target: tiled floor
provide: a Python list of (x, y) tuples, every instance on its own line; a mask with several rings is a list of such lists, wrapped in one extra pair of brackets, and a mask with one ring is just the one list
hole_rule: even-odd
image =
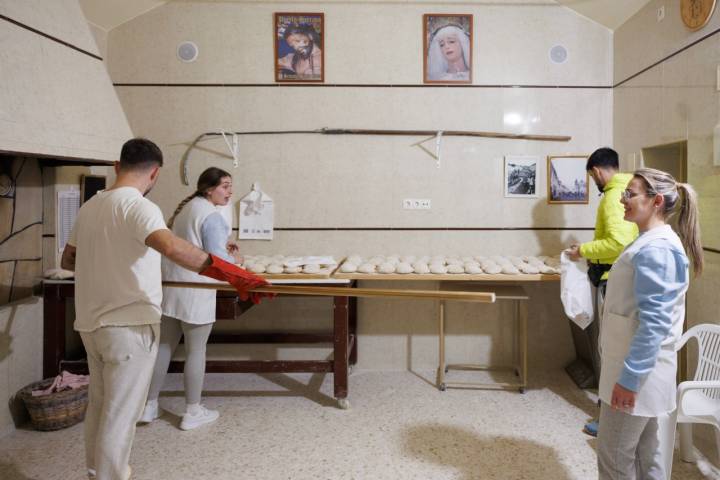
[[(283, 375), (207, 374), (205, 404), (222, 412), (219, 421), (209, 426), (186, 432), (177, 429), (184, 405), (181, 376), (170, 374), (161, 404), (168, 411), (155, 423), (138, 428), (131, 461), (135, 480), (268, 479), (352, 479), (359, 480), (400, 479), (554, 479), (597, 479), (595, 440), (580, 432), (583, 424), (596, 412), (592, 397), (576, 388), (562, 371), (536, 376), (526, 393), (494, 391), (454, 390), (440, 392), (434, 388), (432, 372), (355, 372), (351, 377), (349, 410), (338, 410), (332, 397), (332, 376), (303, 374)], [(0, 440), (0, 478), (7, 480), (84, 479), (82, 425), (56, 432), (21, 430)], [(717, 478), (706, 462), (698, 467), (676, 460), (672, 479), (687, 480)]]

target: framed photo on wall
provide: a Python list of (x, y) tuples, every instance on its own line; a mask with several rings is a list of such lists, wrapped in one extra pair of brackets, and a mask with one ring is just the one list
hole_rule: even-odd
[(524, 198), (533, 198), (537, 197), (537, 174), (540, 157), (536, 156), (518, 155), (506, 155), (504, 161), (504, 191), (505, 197)]
[(547, 163), (548, 203), (553, 204), (585, 204), (589, 203), (589, 177), (585, 168), (588, 156), (586, 155), (564, 155), (562, 156), (548, 156)]
[(473, 18), (472, 14), (424, 14), (423, 19), (423, 44), (424, 83), (459, 83), (468, 84), (472, 83), (472, 53), (473, 37), (472, 32)]
[(280, 82), (324, 82), (324, 13), (274, 13), (274, 23), (275, 41), (274, 45), (275, 63), (275, 81)]

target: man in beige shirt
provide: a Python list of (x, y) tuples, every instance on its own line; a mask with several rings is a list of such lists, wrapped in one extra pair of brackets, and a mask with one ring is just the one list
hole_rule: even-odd
[(136, 138), (125, 143), (115, 168), (118, 178), (109, 189), (98, 193), (82, 206), (62, 257), (62, 267), (75, 271), (75, 298), (76, 318), (74, 327), (80, 334), (86, 350), (90, 374), (89, 403), (85, 420), (86, 462), (89, 476), (98, 480), (127, 480), (130, 476), (129, 458), (136, 424), (144, 406), (157, 353), (162, 300), (161, 255), (194, 272), (210, 273), (214, 278), (227, 279), (212, 269), (218, 265), (234, 273), (238, 268), (221, 261), (173, 234), (167, 228), (160, 209), (145, 197), (157, 181), (163, 161), (161, 150), (152, 141)]

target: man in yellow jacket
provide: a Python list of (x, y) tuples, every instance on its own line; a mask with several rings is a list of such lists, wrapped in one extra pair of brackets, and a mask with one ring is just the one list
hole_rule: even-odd
[[(595, 316), (596, 320), (583, 331), (571, 322), (578, 359), (590, 357), (596, 385), (600, 375), (600, 364), (598, 350), (599, 322), (609, 270), (620, 254), (638, 235), (637, 224), (624, 220), (624, 208), (620, 201), (623, 192), (632, 178), (632, 174), (619, 172), (619, 161), (617, 152), (609, 148), (599, 148), (588, 158), (586, 169), (603, 196), (598, 207), (593, 241), (578, 245), (574, 245), (567, 251), (569, 258), (576, 261), (585, 258), (588, 262), (588, 275), (592, 284), (596, 287)], [(593, 436), (597, 435), (597, 422), (592, 422), (585, 426), (585, 431)], [(576, 368), (573, 363), (569, 368)]]

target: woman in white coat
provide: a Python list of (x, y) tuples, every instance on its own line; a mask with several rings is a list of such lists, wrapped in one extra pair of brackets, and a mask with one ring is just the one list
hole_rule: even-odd
[[(139, 421), (148, 424), (162, 414), (157, 402), (171, 358), (183, 335), (186, 355), (184, 373), (186, 409), (179, 427), (184, 430), (189, 430), (214, 421), (219, 417), (219, 412), (203, 407), (200, 402), (205, 371), (206, 344), (215, 320), (216, 302), (216, 291), (207, 289), (163, 288), (161, 335), (158, 354), (145, 409)], [(196, 191), (181, 202), (168, 222), (168, 226), (176, 235), (229, 262), (238, 263), (239, 258), (234, 258), (230, 253), (237, 255), (237, 244), (229, 242), (230, 228), (217, 207), (227, 205), (232, 197), (232, 179), (230, 174), (218, 168), (212, 167), (205, 170), (198, 179)], [(164, 280), (192, 282), (213, 282), (170, 261), (162, 261), (162, 275)]]
[[(598, 466), (600, 479), (666, 479), (664, 452), (670, 452), (672, 446), (662, 444), (667, 441), (662, 434), (670, 414), (676, 407), (676, 343), (682, 334), (685, 309), (685, 297), (689, 281), (689, 256), (696, 276), (701, 273), (703, 264), (698, 218), (696, 194), (690, 185), (676, 182), (671, 175), (655, 169), (641, 169), (636, 171), (621, 200), (625, 208), (625, 220), (638, 224), (640, 236), (624, 250), (610, 271), (600, 333), (601, 373), (599, 392), (601, 401), (601, 410), (598, 437)], [(674, 213), (678, 214), (678, 236), (667, 222)]]

